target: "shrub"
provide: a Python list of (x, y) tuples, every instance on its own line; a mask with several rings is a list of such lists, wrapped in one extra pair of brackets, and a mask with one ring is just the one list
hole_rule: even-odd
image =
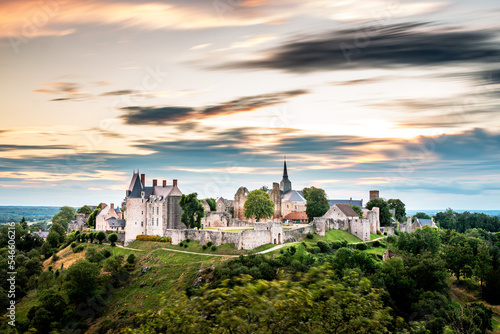
[(184, 243), (182, 242), (180, 242), (179, 245), (181, 248), (184, 247)]
[(281, 253), (279, 254), (284, 254), (284, 251), (282, 247), (279, 252)]
[(209, 247), (205, 244), (205, 245), (202, 246), (202, 249), (205, 250)]
[(364, 243), (360, 243), (356, 244), (356, 249), (361, 250), (366, 250), (368, 248), (366, 244)]
[(376, 234), (379, 235), (381, 235), (382, 234), (380, 230), (377, 230)]
[(56, 254), (55, 253), (52, 257), (52, 261), (55, 262), (59, 260), (61, 258)]
[(311, 249), (313, 254), (319, 254), (321, 251), (322, 250), (318, 247), (312, 247)]
[(187, 248), (188, 246), (188, 244), (186, 242), (184, 245), (184, 248)]
[(90, 247), (92, 248), (89, 248), (85, 255), (86, 260), (88, 260), (89, 262), (98, 263), (100, 262), (104, 259), (104, 255), (100, 251), (99, 253), (95, 247)]
[(169, 237), (165, 237), (146, 235), (137, 235), (136, 238), (136, 240), (145, 241), (166, 242), (171, 242), (171, 238)]
[(296, 247), (294, 246), (290, 246), (292, 247), (288, 248), (288, 251), (292, 254), (290, 255), (294, 255), (296, 252)]
[(103, 231), (99, 231), (96, 236), (96, 238), (99, 242), (99, 244), (102, 244), (102, 241), (106, 239), (106, 235)]
[(82, 244), (78, 245), (77, 247), (73, 248), (73, 252), (76, 253), (83, 251), (85, 248), (86, 247)]
[(306, 237), (309, 239), (313, 239), (314, 237), (313, 233), (309, 232), (310, 233), (307, 233)]
[(75, 241), (71, 243), (71, 248), (74, 249), (77, 245), (77, 241), (76, 243)]
[(212, 245), (211, 248), (212, 251), (216, 251), (217, 249), (216, 245)]
[(114, 247), (116, 242), (118, 239), (118, 235), (115, 233), (113, 233), (109, 235), (107, 239), (108, 239), (108, 241), (112, 244), (110, 245)]
[(210, 247), (211, 247), (213, 243), (210, 241), (208, 243), (207, 241), (207, 246)]
[(107, 249), (103, 249), (101, 252), (101, 253), (104, 257), (105, 258), (109, 258), (111, 256), (111, 252)]
[(379, 241), (377, 240), (373, 242), (373, 247), (380, 247), (381, 245)]
[(127, 262), (130, 264), (133, 264), (135, 261), (135, 256), (134, 254), (130, 254), (127, 258)]
[(190, 241), (190, 239), (188, 238), (185, 240), (188, 244)]
[(327, 243), (326, 243), (322, 241), (318, 241), (317, 243), (317, 247), (319, 248), (322, 253), (326, 253), (330, 252), (330, 248)]
[(387, 232), (384, 232), (384, 235), (387, 236)]

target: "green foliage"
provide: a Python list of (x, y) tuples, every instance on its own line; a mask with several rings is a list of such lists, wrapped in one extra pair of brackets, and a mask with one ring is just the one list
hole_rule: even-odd
[(98, 284), (97, 284), (100, 268), (97, 264), (84, 260), (79, 260), (66, 270), (65, 282), (63, 288), (67, 292), (70, 302), (77, 305), (79, 303), (84, 302), (94, 296), (97, 291)]
[(205, 243), (202, 247), (203, 250), (206, 250), (208, 247)]
[(65, 241), (66, 233), (65, 235), (66, 230), (61, 224), (57, 223), (53, 223), (50, 230), (46, 240), (50, 245), (53, 248), (57, 248)]
[(89, 206), (85, 205), (83, 206), (77, 210), (77, 213), (87, 214), (91, 214), (93, 210), (89, 207)]
[(366, 250), (368, 248), (366, 244), (364, 243), (360, 243), (356, 244), (356, 249), (361, 250)]
[(271, 218), (274, 214), (274, 203), (271, 199), (269, 194), (261, 189), (251, 191), (248, 195), (247, 199), (244, 204), (244, 214), (246, 218), (255, 218), (257, 222), (262, 218)]
[(109, 258), (111, 255), (111, 251), (110, 253), (109, 249), (103, 249), (101, 252), (101, 253), (104, 257), (105, 258)]
[(410, 252), (416, 255), (428, 251), (435, 255), (440, 249), (441, 245), (441, 241), (439, 233), (436, 229), (426, 226), (422, 229), (419, 229), (412, 233), (400, 233), (396, 245), (399, 249), (405, 251)]
[(351, 206), (351, 207), (358, 215), (361, 220), (363, 218), (363, 214), (362, 210), (359, 206), (355, 205)]
[(317, 247), (319, 248), (322, 253), (329, 253), (331, 250), (329, 246), (326, 242), (322, 241), (318, 241), (317, 243)]
[(465, 307), (460, 306), (459, 308), (455, 309), (448, 313), (448, 323), (451, 329), (455, 331), (455, 333), (481, 333), (486, 334), (488, 331), (493, 329), (491, 320), (493, 312), (491, 308), (486, 307), (484, 304), (478, 303), (467, 304)]
[(217, 211), (217, 205), (215, 199), (211, 198), (207, 198), (205, 199), (208, 204), (210, 208), (210, 211)]
[(206, 245), (209, 247), (213, 246), (212, 245), (212, 242), (210, 241), (208, 241)]
[(84, 250), (85, 249), (85, 245), (81, 244), (72, 249), (73, 253), (78, 253)]
[(135, 263), (135, 261), (136, 258), (134, 254), (129, 254), (129, 256), (128, 256), (126, 261), (128, 262), (126, 263), (133, 264)]
[(105, 258), (101, 251), (100, 253), (96, 247), (89, 247), (85, 255), (85, 259), (90, 262), (94, 263), (98, 263), (102, 261)]
[(330, 208), (329, 203), (324, 190), (320, 188), (311, 187), (309, 188), (303, 188), (302, 192), (306, 201), (306, 213), (308, 217), (309, 221), (312, 221), (316, 217), (320, 217), (324, 215)]
[(443, 257), (446, 262), (447, 268), (459, 281), (461, 276), (470, 277), (472, 274), (472, 270), (476, 264), (476, 259), (480, 246), (484, 241), (476, 238), (470, 237), (454, 232), (451, 237), (448, 243), (443, 250)]
[(435, 220), (441, 228), (453, 230), (462, 233), (470, 229), (476, 228), (480, 228), (487, 231), (496, 232), (500, 232), (500, 224), (499, 217), (491, 216), (481, 213), (472, 213), (468, 212), (458, 213), (449, 208), (444, 212), (440, 212), (435, 215)]
[(212, 251), (216, 251), (217, 250), (217, 246), (216, 245), (212, 245), (211, 248)]
[(52, 218), (52, 222), (60, 224), (64, 229), (65, 231), (68, 227), (68, 223), (72, 220), (75, 219), (75, 215), (76, 211), (74, 208), (68, 206), (65, 206), (61, 207), (59, 212)]
[(400, 222), (404, 222), (406, 215), (405, 204), (399, 199), (388, 199), (387, 203), (390, 209), (394, 209), (395, 211), (395, 219)]
[(188, 228), (196, 228), (199, 230), (201, 227), (201, 220), (205, 215), (204, 209), (202, 204), (197, 198), (197, 193), (192, 193), (188, 195), (182, 195), (180, 199), (179, 204), (183, 211), (181, 218), (182, 223)]
[(424, 219), (432, 219), (430, 218), (432, 217), (427, 214), (423, 212), (417, 212), (414, 216), (415, 218)]
[(114, 247), (116, 242), (118, 239), (118, 235), (116, 233), (112, 233), (107, 237), (108, 241), (112, 244), (110, 245)]
[(309, 231), (306, 235), (307, 239), (313, 239), (314, 238), (314, 234), (310, 232)]
[(100, 211), (100, 206), (97, 207), (91, 212), (87, 220), (87, 226), (90, 228), (95, 228), (96, 224), (96, 218)]
[(106, 235), (103, 231), (99, 231), (96, 236), (96, 238), (99, 242), (99, 244), (102, 244), (102, 241), (106, 239)]
[(378, 199), (373, 199), (369, 201), (366, 205), (366, 208), (370, 210), (374, 207), (378, 207), (380, 210), (380, 222), (381, 226), (386, 226), (390, 225), (391, 221), (391, 216), (392, 218), (389, 208), (389, 204), (382, 198), (376, 198)]

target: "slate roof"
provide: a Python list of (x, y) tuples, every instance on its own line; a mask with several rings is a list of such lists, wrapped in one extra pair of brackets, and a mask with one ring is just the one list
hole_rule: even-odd
[(425, 226), (423, 225), (432, 226), (433, 223), (431, 219), (421, 219), (417, 218), (417, 221), (421, 224), (419, 225)]
[(283, 217), (286, 220), (307, 220), (308, 218), (307, 214), (304, 212), (292, 212)]
[(358, 207), (363, 208), (363, 200), (352, 200), (352, 201), (349, 199), (343, 200), (345, 199), (331, 199), (333, 200), (329, 200), (329, 203), (330, 207), (334, 205), (335, 204), (347, 204), (352, 206), (353, 205), (360, 206)]
[(353, 210), (349, 204), (335, 204), (346, 216), (351, 217), (359, 217), (357, 213)]
[(134, 173), (129, 187), (128, 190), (131, 193), (127, 196), (133, 198), (139, 198), (141, 197), (141, 193), (143, 189), (140, 178), (140, 176), (138, 173)]
[(304, 202), (306, 201), (304, 197), (303, 196), (301, 191), (291, 190), (282, 195), (282, 200), (294, 201), (299, 202)]
[(107, 220), (107, 221), (110, 227), (124, 227), (125, 225), (125, 220), (123, 219), (117, 219), (113, 217)]
[(42, 238), (44, 239), (47, 238), (47, 237), (49, 233), (48, 231), (40, 231), (42, 232), (36, 231), (34, 231), (30, 233), (37, 235)]

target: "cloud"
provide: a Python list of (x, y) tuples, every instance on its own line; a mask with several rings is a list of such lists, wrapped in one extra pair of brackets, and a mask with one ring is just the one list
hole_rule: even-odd
[(0, 144), (0, 152), (12, 151), (25, 150), (62, 150), (74, 148), (72, 146), (62, 145), (42, 145), (44, 146), (38, 145), (4, 145)]
[(140, 92), (136, 90), (124, 89), (122, 90), (118, 90), (102, 93), (101, 96), (116, 96), (125, 95), (140, 94)]
[(169, 123), (190, 120), (196, 120), (209, 117), (229, 115), (237, 113), (246, 112), (287, 102), (287, 99), (308, 93), (310, 91), (303, 89), (294, 90), (243, 97), (228, 101), (223, 103), (197, 108), (181, 106), (151, 107), (143, 107), (135, 106), (120, 108), (127, 113), (119, 117), (124, 120), (126, 124), (133, 125), (163, 125)]
[(241, 61), (212, 67), (210, 69), (274, 69), (300, 73), (318, 71), (355, 68), (370, 69), (375, 67), (392, 68), (398, 68), (404, 66), (428, 66), (467, 62), (472, 63), (482, 63), (490, 61), (496, 61), (500, 55), (500, 49), (493, 39), (498, 33), (488, 30), (476, 31), (440, 29), (427, 23), (417, 22), (379, 26), (375, 23), (367, 28), (338, 30), (327, 33), (297, 38), (274, 48), (266, 50), (258, 60)]
[(78, 83), (72, 82), (56, 82), (52, 83), (44, 83), (40, 84), (45, 88), (34, 90), (35, 93), (51, 94), (55, 95), (62, 94), (66, 96), (52, 99), (49, 101), (81, 101), (90, 97), (90, 94), (82, 90), (82, 86)]

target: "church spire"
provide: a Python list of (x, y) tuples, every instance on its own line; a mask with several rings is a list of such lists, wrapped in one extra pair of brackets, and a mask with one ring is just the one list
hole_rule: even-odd
[(284, 193), (285, 193), (289, 191), (293, 189), (292, 188), (291, 182), (288, 177), (286, 161), (286, 157), (285, 155), (284, 160), (283, 177), (281, 182), (280, 183), (280, 190)]
[(288, 179), (287, 167), (286, 162), (286, 154), (284, 157), (284, 164), (283, 175), (283, 179)]

